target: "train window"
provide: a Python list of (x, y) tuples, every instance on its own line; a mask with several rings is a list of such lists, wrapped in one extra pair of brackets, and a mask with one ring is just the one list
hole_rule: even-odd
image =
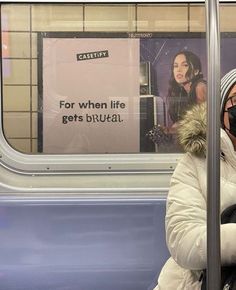
[[(166, 102), (168, 75), (164, 80), (164, 86), (162, 86), (163, 64), (166, 51), (171, 50), (169, 60), (174, 53), (173, 44), (165, 45), (168, 36), (164, 37), (154, 32), (161, 31), (176, 32), (187, 31), (187, 5), (171, 7), (167, 6), (126, 4), (122, 5), (73, 5), (57, 4), (25, 5), (5, 4), (1, 10), (2, 44), (3, 55), (2, 64), (3, 88), (3, 128), (6, 138), (14, 149), (27, 153), (72, 154), (144, 153), (157, 152), (161, 153), (178, 152), (179, 149), (168, 132), (170, 125)], [(173, 16), (176, 23), (173, 30), (172, 22)]]
[[(176, 128), (185, 111), (193, 104), (206, 99), (206, 48), (204, 19), (205, 13), (203, 4), (193, 4), (185, 2), (180, 4), (128, 3), (113, 4), (109, 3), (92, 4), (88, 3), (6, 3), (1, 5), (2, 81), (2, 159), (8, 164), (12, 159), (17, 160), (23, 170), (73, 170), (139, 170), (172, 169), (182, 152), (176, 138)], [(221, 6), (222, 14), (221, 24), (224, 31), (233, 32), (233, 12), (236, 8), (233, 4), (229, 6)], [(195, 82), (202, 83), (203, 89), (200, 97), (191, 87)]]

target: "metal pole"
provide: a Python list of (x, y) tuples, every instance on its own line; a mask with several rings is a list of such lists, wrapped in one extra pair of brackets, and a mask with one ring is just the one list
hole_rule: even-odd
[(220, 290), (221, 282), (221, 272), (220, 265), (221, 267), (220, 246), (220, 44), (219, 21), (219, 5), (218, 0), (206, 0), (206, 7), (207, 39), (208, 71), (208, 96), (207, 100), (208, 104), (207, 135), (207, 213), (207, 290)]

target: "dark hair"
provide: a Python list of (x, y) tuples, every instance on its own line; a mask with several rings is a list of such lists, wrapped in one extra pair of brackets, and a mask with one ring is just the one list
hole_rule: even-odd
[[(174, 77), (174, 71), (173, 73), (174, 66), (174, 62), (177, 56), (182, 54), (184, 55), (189, 66), (189, 68), (186, 74), (186, 79), (192, 83), (192, 84), (203, 78), (203, 75), (201, 71), (201, 61), (197, 55), (190, 51), (185, 50), (179, 52), (174, 56), (171, 67), (171, 77), (169, 82), (169, 86), (167, 98), (169, 105), (169, 114), (173, 122), (179, 121), (179, 115), (188, 109), (190, 105), (194, 104), (196, 96), (194, 93), (190, 94), (187, 93), (182, 85), (177, 83)], [(195, 75), (196, 70), (199, 72)], [(179, 102), (179, 104), (176, 103)]]

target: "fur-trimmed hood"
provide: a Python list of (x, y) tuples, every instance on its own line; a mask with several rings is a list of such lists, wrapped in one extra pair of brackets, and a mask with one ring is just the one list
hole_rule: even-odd
[[(203, 103), (193, 106), (191, 110), (187, 111), (183, 119), (179, 122), (178, 131), (178, 139), (180, 144), (186, 152), (189, 152), (199, 156), (206, 156), (206, 149), (207, 145), (206, 142), (207, 120), (206, 102)], [(225, 141), (221, 140), (221, 148), (224, 153), (225, 145), (229, 142), (230, 150), (231, 152), (233, 147), (227, 134), (224, 130), (224, 124), (223, 120), (225, 103), (227, 102), (228, 94), (232, 87), (236, 82), (236, 69), (233, 69), (224, 76), (221, 80), (221, 106), (220, 111), (221, 119), (221, 125), (223, 129), (221, 131), (221, 138), (224, 134), (224, 140)]]
[[(193, 106), (191, 110), (187, 111), (183, 119), (179, 121), (178, 130), (178, 140), (180, 144), (183, 148), (185, 152), (188, 152), (200, 157), (205, 157), (207, 148), (206, 136), (207, 130), (207, 113), (206, 102)], [(232, 166), (236, 168), (236, 157), (235, 150), (233, 144), (225, 130), (221, 128), (221, 153), (224, 158), (224, 160), (228, 160)]]
[(206, 102), (203, 103), (198, 105), (193, 106), (192, 110), (187, 111), (183, 119), (179, 121), (178, 130), (178, 139), (180, 144), (186, 152), (189, 152), (199, 156), (206, 155), (206, 137), (207, 125), (207, 121)]

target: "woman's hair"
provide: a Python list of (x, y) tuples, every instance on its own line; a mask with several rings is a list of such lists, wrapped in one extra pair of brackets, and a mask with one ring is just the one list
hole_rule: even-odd
[(177, 108), (176, 109), (176, 104), (177, 98), (181, 98), (181, 104), (178, 105), (180, 106), (182, 111), (195, 102), (195, 99), (191, 99), (191, 97), (193, 98), (194, 96), (189, 96), (183, 87), (183, 85), (177, 83), (175, 79), (173, 69), (174, 71), (174, 64), (175, 60), (178, 55), (184, 55), (189, 66), (189, 68), (185, 76), (187, 80), (193, 83), (197, 81), (198, 80), (203, 78), (203, 75), (201, 71), (201, 62), (198, 56), (192, 52), (186, 50), (178, 52), (175, 56), (174, 56), (171, 67), (171, 77), (169, 82), (169, 86), (167, 98), (169, 103), (169, 114), (173, 122), (176, 122), (178, 118), (177, 116), (180, 112), (177, 112), (180, 108)]

